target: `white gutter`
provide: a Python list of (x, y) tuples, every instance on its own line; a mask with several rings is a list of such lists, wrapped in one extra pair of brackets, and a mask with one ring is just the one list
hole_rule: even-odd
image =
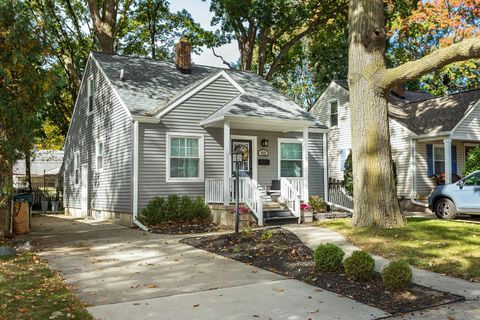
[(416, 141), (412, 138), (410, 141), (410, 159), (411, 181), (411, 187), (410, 200), (412, 204), (422, 207), (428, 208), (428, 204), (426, 204), (422, 202), (420, 202), (415, 199), (416, 191), (416, 177), (417, 179), (416, 172)]
[(148, 227), (147, 227), (138, 220), (138, 186), (139, 180), (138, 182), (139, 170), (139, 156), (138, 158), (139, 152), (139, 124), (138, 120), (133, 122), (134, 127), (133, 134), (133, 202), (132, 206), (133, 216), (133, 223), (141, 229), (145, 231), (149, 231)]

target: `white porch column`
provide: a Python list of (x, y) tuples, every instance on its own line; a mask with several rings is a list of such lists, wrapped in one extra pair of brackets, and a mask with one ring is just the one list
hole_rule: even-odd
[(230, 139), (230, 122), (226, 121), (224, 123), (224, 205), (229, 205), (230, 201), (230, 187), (231, 165), (231, 161), (230, 159), (231, 155), (230, 144), (231, 146)]
[(451, 184), (452, 182), (452, 139), (444, 139), (443, 142), (444, 142), (445, 162), (445, 184)]
[(303, 167), (304, 189), (304, 195), (302, 195), (302, 197), (304, 201), (308, 201), (308, 197), (309, 193), (308, 188), (308, 182), (309, 174), (308, 176), (309, 171), (308, 162), (309, 158), (308, 153), (308, 144), (309, 138), (308, 127), (307, 127), (303, 129), (302, 155), (303, 159), (302, 158)]

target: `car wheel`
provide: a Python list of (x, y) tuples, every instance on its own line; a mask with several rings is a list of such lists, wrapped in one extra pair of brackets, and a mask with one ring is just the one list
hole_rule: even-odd
[(442, 199), (437, 200), (435, 204), (435, 212), (436, 216), (440, 219), (448, 219), (446, 220), (454, 219), (457, 214), (457, 211), (455, 205), (450, 199), (446, 198), (442, 198)]

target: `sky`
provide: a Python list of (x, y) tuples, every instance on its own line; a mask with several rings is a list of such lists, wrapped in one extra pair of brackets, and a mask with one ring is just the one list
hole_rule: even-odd
[[(210, 23), (214, 13), (209, 12), (210, 1), (194, 0), (170, 0), (170, 9), (174, 12), (185, 9), (191, 14), (195, 21), (201, 25), (204, 29), (211, 30), (219, 29), (216, 27), (212, 27)], [(201, 54), (192, 54), (192, 61), (197, 64), (208, 65), (219, 67), (226, 67), (219, 58), (214, 56), (211, 49), (204, 47)], [(229, 62), (236, 62), (239, 58), (239, 51), (235, 41), (231, 43), (215, 49), (215, 52), (219, 55), (223, 56), (224, 59)]]

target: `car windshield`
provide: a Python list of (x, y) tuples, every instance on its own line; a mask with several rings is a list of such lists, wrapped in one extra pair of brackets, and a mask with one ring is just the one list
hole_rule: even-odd
[(480, 186), (480, 172), (479, 172), (465, 178), (464, 181), (463, 180), (465, 186)]

